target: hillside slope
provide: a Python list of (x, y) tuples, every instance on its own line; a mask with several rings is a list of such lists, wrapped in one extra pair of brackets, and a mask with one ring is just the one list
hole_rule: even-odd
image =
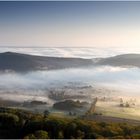
[(131, 66), (140, 67), (140, 54), (125, 54), (121, 55), (118, 55), (113, 57), (103, 58), (99, 59), (96, 63), (98, 65), (104, 65), (119, 66)]
[(88, 59), (76, 58), (71, 58), (55, 57), (51, 57), (39, 56), (24, 54), (10, 52), (6, 52), (4, 53), (0, 53), (0, 71), (10, 70), (20, 72), (32, 71), (37, 70), (50, 70), (57, 69), (74, 68), (92, 66), (104, 65), (117, 66), (131, 66), (140, 67), (140, 54), (128, 54), (118, 55), (113, 57), (103, 58)]
[(46, 69), (44, 70), (59, 69), (75, 67), (78, 67), (91, 65), (93, 64), (92, 60), (88, 59), (74, 58), (67, 58), (55, 57), (51, 57), (37, 56), (24, 54), (8, 52), (4, 52), (6, 53), (0, 53), (0, 70), (7, 70), (20, 71), (41, 70)]

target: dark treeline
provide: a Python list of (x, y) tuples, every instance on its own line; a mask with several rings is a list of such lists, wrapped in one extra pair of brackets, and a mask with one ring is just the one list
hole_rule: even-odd
[(70, 138), (81, 139), (110, 138), (119, 139), (123, 138), (128, 139), (132, 138), (139, 139), (140, 137), (140, 126), (136, 125), (132, 125), (123, 123), (113, 123), (97, 122), (85, 120), (78, 118), (71, 118), (57, 117), (50, 115), (48, 114), (50, 113), (45, 112), (45, 114), (33, 114), (33, 113), (21, 110), (2, 108), (0, 108), (0, 138), (2, 139), (7, 138), (7, 139), (11, 138), (16, 139), (49, 139), (47, 138), (54, 139), (58, 139), (56, 138), (63, 139), (72, 139)]

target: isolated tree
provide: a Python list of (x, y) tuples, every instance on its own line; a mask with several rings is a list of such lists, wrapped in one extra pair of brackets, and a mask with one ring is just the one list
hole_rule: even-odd
[(44, 113), (44, 117), (49, 117), (47, 116), (51, 113), (47, 110), (45, 110)]
[(35, 132), (34, 135), (36, 139), (48, 139), (49, 138), (48, 133), (48, 132), (43, 130), (39, 130)]

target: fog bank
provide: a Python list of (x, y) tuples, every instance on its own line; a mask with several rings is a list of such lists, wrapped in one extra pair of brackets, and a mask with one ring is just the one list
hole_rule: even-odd
[[(99, 67), (86, 68), (78, 69), (67, 69), (63, 70), (45, 71), (38, 71), (21, 74), (22, 73), (0, 73), (0, 97), (11, 98), (17, 95), (21, 98), (19, 99), (22, 100), (22, 98), (28, 99), (35, 98), (45, 98), (42, 100), (48, 100), (47, 96), (46, 96), (51, 88), (62, 88), (65, 86), (87, 86), (91, 85), (92, 87), (96, 89), (96, 87), (107, 88), (107, 89), (121, 91), (117, 93), (119, 97), (119, 94), (126, 96), (140, 96), (139, 94), (140, 88), (140, 78), (139, 80), (140, 74), (140, 69), (138, 68), (125, 68), (115, 67), (105, 66), (101, 66)], [(6, 95), (8, 94), (9, 96)]]

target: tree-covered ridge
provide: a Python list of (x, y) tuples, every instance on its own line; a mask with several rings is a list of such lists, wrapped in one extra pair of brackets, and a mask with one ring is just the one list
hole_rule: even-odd
[(71, 138), (80, 139), (84, 138), (84, 139), (105, 138), (111, 138), (109, 139), (116, 138), (128, 138), (128, 139), (132, 138), (139, 139), (140, 137), (140, 126), (131, 124), (119, 123), (114, 123), (96, 122), (92, 121), (84, 120), (80, 118), (72, 118), (58, 117), (50, 115), (47, 111), (43, 114), (36, 114), (26, 111), (14, 109), (0, 108), (0, 137), (1, 139), (6, 138), (12, 138), (17, 139), (15, 138), (21, 139), (19, 138), (32, 139), (46, 139), (48, 138), (53, 139), (57, 138), (61, 139), (65, 138), (69, 139)]

